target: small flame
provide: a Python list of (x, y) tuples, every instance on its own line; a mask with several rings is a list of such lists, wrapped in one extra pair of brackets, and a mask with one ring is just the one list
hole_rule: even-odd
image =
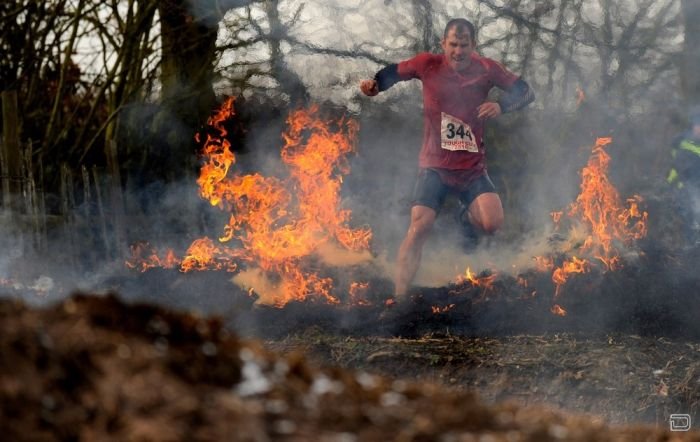
[(560, 267), (557, 267), (552, 274), (552, 280), (556, 286), (555, 293), (555, 299), (559, 296), (561, 287), (562, 287), (573, 273), (587, 273), (590, 269), (590, 265), (588, 261), (584, 259), (580, 259), (574, 256), (569, 260), (565, 260)]
[(536, 270), (543, 273), (550, 271), (554, 269), (554, 262), (553, 258), (544, 256), (537, 256), (532, 258), (535, 262)]
[(457, 280), (457, 283), (462, 284), (460, 283), (468, 282), (475, 287), (481, 287), (485, 289), (490, 289), (492, 287), (497, 275), (498, 274), (494, 273), (485, 276), (477, 277), (468, 266), (464, 275), (460, 275)]
[(181, 271), (186, 272), (198, 270), (207, 270), (209, 269), (235, 271), (237, 267), (236, 263), (231, 261), (229, 250), (221, 246), (216, 245), (210, 238), (201, 238), (194, 241), (187, 250), (186, 254), (181, 263), (180, 267)]
[(369, 282), (352, 282), (349, 290), (350, 302), (353, 305), (371, 305), (371, 302), (367, 299), (367, 295), (369, 288)]
[(131, 259), (124, 262), (128, 268), (144, 272), (152, 268), (174, 268), (179, 265), (180, 260), (172, 249), (168, 249), (161, 257), (157, 250), (147, 242), (139, 242), (130, 246), (131, 255)]
[(567, 311), (564, 308), (557, 304), (555, 304), (550, 308), (551, 313), (555, 314), (555, 315), (563, 317), (567, 315)]
[(431, 307), (432, 311), (433, 314), (437, 314), (444, 313), (448, 312), (456, 306), (457, 305), (453, 303), (442, 307), (438, 306), (433, 306)]

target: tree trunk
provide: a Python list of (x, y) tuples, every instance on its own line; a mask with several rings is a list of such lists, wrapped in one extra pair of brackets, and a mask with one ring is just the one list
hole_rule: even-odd
[(270, 30), (268, 39), (271, 56), (271, 69), (274, 76), (280, 84), (282, 90), (289, 95), (291, 105), (305, 105), (309, 98), (306, 87), (300, 77), (287, 66), (280, 44), (280, 42), (286, 34), (286, 30), (280, 19), (278, 10), (279, 0), (266, 0), (263, 5), (269, 21)]
[(196, 171), (194, 133), (204, 123), (213, 110), (216, 104), (213, 87), (218, 24), (228, 10), (250, 4), (253, 0), (206, 0), (194, 2), (186, 0), (161, 0), (158, 7), (161, 23), (162, 51), (161, 76), (162, 88), (162, 109), (154, 119), (153, 134), (161, 152), (159, 156), (166, 160), (162, 165), (167, 179), (171, 180), (192, 174)]
[(173, 179), (179, 175), (194, 172), (194, 133), (198, 125), (205, 121), (215, 104), (215, 95), (213, 89), (214, 66), (217, 31), (217, 26), (208, 26), (191, 15), (186, 0), (163, 0), (158, 7), (161, 19), (162, 55), (161, 73), (162, 89), (162, 108), (154, 123), (155, 135), (165, 143), (161, 148), (169, 151), (162, 157), (168, 159), (165, 172), (168, 178)]
[(683, 52), (683, 58), (681, 66), (681, 77), (683, 94), (689, 106), (695, 106), (700, 105), (700, 2), (697, 0), (683, 0), (682, 2), (685, 30), (685, 36)]

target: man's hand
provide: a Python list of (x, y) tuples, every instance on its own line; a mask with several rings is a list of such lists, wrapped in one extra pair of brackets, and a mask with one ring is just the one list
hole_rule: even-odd
[(476, 117), (483, 119), (488, 119), (495, 118), (502, 114), (501, 108), (499, 104), (495, 102), (485, 102), (477, 108), (478, 113)]
[(363, 93), (367, 96), (376, 96), (379, 92), (378, 85), (376, 81), (377, 80), (363, 80), (360, 85), (360, 88)]

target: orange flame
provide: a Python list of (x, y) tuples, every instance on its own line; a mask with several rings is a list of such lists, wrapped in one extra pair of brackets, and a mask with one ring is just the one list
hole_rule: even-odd
[(180, 262), (180, 260), (175, 254), (173, 250), (169, 249), (165, 252), (163, 257), (161, 258), (156, 250), (148, 242), (139, 242), (130, 246), (132, 256), (132, 260), (127, 260), (125, 264), (129, 268), (144, 272), (152, 268), (174, 268), (178, 266)]
[[(580, 224), (572, 226), (572, 234), (583, 226), (585, 239), (580, 246), (579, 252), (601, 262), (606, 270), (611, 271), (619, 269), (622, 265), (619, 246), (629, 246), (636, 240), (646, 236), (648, 214), (640, 209), (641, 197), (635, 196), (627, 199), (627, 207), (624, 206), (616, 189), (609, 180), (607, 174), (610, 158), (604, 147), (612, 142), (612, 138), (597, 138), (588, 162), (581, 172), (582, 181), (579, 195), (569, 208), (567, 216)], [(574, 256), (564, 260), (560, 266), (555, 266), (553, 259), (546, 257), (535, 257), (538, 270), (552, 271), (552, 280), (556, 286), (554, 298), (560, 297), (562, 287), (573, 274), (589, 272), (591, 268), (591, 260)], [(551, 216), (557, 228), (562, 216), (562, 212), (552, 212)], [(552, 309), (553, 314), (565, 315), (566, 311), (556, 304)]]
[(550, 310), (553, 314), (564, 317), (565, 316), (567, 315), (567, 311), (564, 308), (557, 304), (554, 304), (551, 308)]
[(367, 300), (367, 294), (369, 287), (369, 282), (352, 282), (350, 288), (349, 292), (350, 300), (351, 305), (368, 305), (372, 304)]
[(437, 314), (444, 313), (448, 312), (456, 306), (457, 305), (453, 303), (442, 307), (438, 306), (433, 306), (431, 307), (432, 311), (433, 314)]
[(635, 240), (643, 238), (647, 232), (647, 222), (648, 214), (639, 209), (639, 203), (643, 200), (638, 196), (634, 196), (628, 199), (628, 208), (623, 207), (617, 190), (610, 182), (607, 176), (610, 157), (603, 147), (612, 142), (612, 138), (598, 138), (587, 166), (582, 169), (581, 174), (582, 178), (581, 191), (575, 202), (571, 205), (568, 215), (572, 217), (577, 217), (589, 227), (590, 233), (584, 244), (584, 249), (588, 249), (592, 255), (604, 263), (608, 270), (616, 270), (620, 264), (618, 252), (614, 246), (615, 241), (628, 245)]
[(458, 277), (457, 282), (458, 283), (470, 282), (472, 286), (477, 287), (481, 287), (485, 289), (491, 289), (496, 278), (497, 274), (495, 273), (479, 277), (472, 273), (471, 269), (467, 267), (465, 274)]
[(555, 298), (559, 297), (561, 287), (569, 278), (573, 273), (587, 273), (590, 269), (590, 265), (588, 261), (584, 259), (580, 259), (574, 256), (569, 260), (565, 260), (560, 267), (555, 268), (552, 274), (552, 280), (556, 287), (555, 294)]
[(536, 262), (535, 263), (536, 270), (543, 273), (554, 269), (554, 262), (553, 258), (549, 257), (541, 256), (537, 256), (532, 259)]
[[(302, 261), (327, 243), (334, 242), (351, 251), (367, 251), (372, 234), (369, 228), (352, 229), (347, 226), (351, 212), (341, 208), (340, 191), (343, 175), (350, 171), (345, 156), (353, 151), (358, 125), (355, 121), (342, 118), (336, 121), (324, 121), (318, 115), (318, 106), (292, 112), (287, 120), (288, 130), (282, 135), (285, 143), (281, 151), (282, 162), (289, 168), (289, 178), (265, 177), (259, 174), (240, 175), (231, 170), (236, 161), (224, 123), (235, 115), (234, 100), (230, 97), (208, 122), (213, 130), (204, 140), (202, 154), (205, 161), (197, 181), (201, 197), (209, 201), (211, 205), (231, 213), (218, 242), (207, 238), (195, 240), (179, 263), (181, 271), (206, 270), (236, 271), (242, 263), (257, 266), (274, 281), (274, 292), (260, 299), (280, 307), (292, 300), (302, 300), (312, 295), (332, 304), (340, 301), (332, 295), (333, 281), (303, 268)], [(145, 260), (142, 252), (136, 251), (128, 265), (133, 268), (145, 269), (162, 264), (157, 255), (149, 254)], [(237, 246), (226, 246), (233, 241)]]

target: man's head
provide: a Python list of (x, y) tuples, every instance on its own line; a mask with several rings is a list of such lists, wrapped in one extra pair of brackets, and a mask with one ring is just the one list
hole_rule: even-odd
[(458, 71), (466, 69), (469, 65), (471, 60), (470, 56), (476, 46), (476, 34), (474, 25), (466, 19), (460, 18), (451, 20), (447, 23), (441, 43), (444, 53), (449, 64), (452, 68)]

